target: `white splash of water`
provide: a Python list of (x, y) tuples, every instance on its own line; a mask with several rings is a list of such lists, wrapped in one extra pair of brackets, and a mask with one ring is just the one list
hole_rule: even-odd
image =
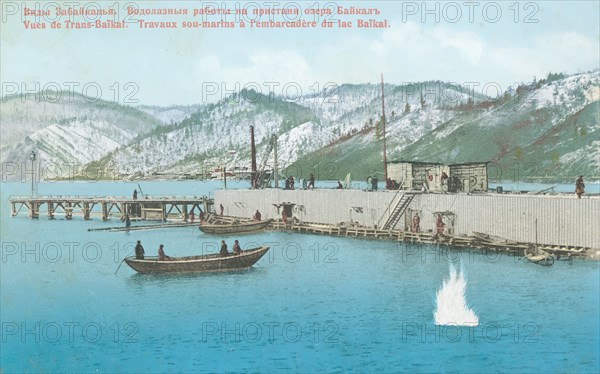
[(434, 312), (435, 325), (473, 326), (478, 326), (479, 319), (472, 309), (468, 308), (465, 296), (466, 287), (467, 283), (462, 272), (457, 272), (454, 266), (450, 265), (450, 275), (449, 279), (445, 279), (442, 286), (436, 293), (436, 300), (437, 308)]

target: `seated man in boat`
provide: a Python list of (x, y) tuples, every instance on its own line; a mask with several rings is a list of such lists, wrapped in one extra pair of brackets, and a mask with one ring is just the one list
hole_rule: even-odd
[(258, 209), (257, 209), (253, 217), (253, 220), (257, 221), (261, 221), (262, 216), (261, 215), (261, 214)]
[(135, 251), (136, 259), (144, 259), (144, 256), (145, 252), (140, 240), (138, 240), (136, 245), (135, 247)]
[(227, 245), (224, 240), (222, 240), (221, 245), (220, 253), (218, 253), (222, 256), (227, 256), (229, 253), (227, 247)]
[(234, 255), (239, 255), (241, 252), (241, 248), (239, 244), (238, 240), (235, 240), (232, 250)]
[(163, 248), (164, 248), (164, 244), (160, 244), (158, 251), (158, 260), (162, 261), (165, 260), (173, 260), (173, 258), (169, 256), (166, 255)]

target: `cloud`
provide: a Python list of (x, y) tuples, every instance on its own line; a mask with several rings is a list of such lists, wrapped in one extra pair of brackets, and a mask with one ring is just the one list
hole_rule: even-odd
[(490, 83), (495, 82), (505, 87), (516, 82), (529, 81), (535, 75), (539, 78), (546, 75), (549, 71), (573, 73), (598, 67), (599, 46), (597, 40), (573, 31), (539, 33), (535, 35), (516, 34), (511, 37), (497, 38), (470, 30), (463, 30), (459, 28), (439, 25), (429, 27), (412, 22), (406, 22), (383, 32), (379, 38), (370, 41), (364, 40), (369, 46), (374, 61), (382, 61), (381, 66), (389, 82), (398, 83), (437, 79), (461, 83), (470, 82)]
[(462, 31), (458, 32), (450, 32), (447, 30), (439, 27), (432, 30), (432, 36), (439, 41), (442, 46), (452, 48), (456, 52), (464, 59), (473, 64), (479, 63), (485, 47), (486, 45), (477, 35), (471, 32), (466, 32)]
[(544, 77), (549, 71), (556, 72), (574, 73), (583, 70), (598, 68), (599, 44), (590, 38), (574, 32), (560, 32), (558, 33), (548, 33), (535, 37), (529, 45), (517, 47), (510, 46), (506, 47), (490, 48), (486, 54), (486, 58), (484, 62), (501, 75), (509, 75), (513, 77), (513, 82), (528, 81), (535, 75), (539, 78)]
[(372, 49), (385, 55), (387, 51), (397, 51), (409, 56), (418, 56), (429, 59), (444, 56), (451, 56), (456, 59), (466, 61), (472, 64), (478, 63), (485, 48), (486, 44), (477, 34), (467, 31), (456, 31), (444, 26), (437, 26), (427, 29), (413, 22), (406, 22), (392, 29), (388, 29), (384, 31), (380, 40), (373, 43)]
[(309, 64), (303, 56), (294, 51), (278, 51), (270, 49), (260, 49), (251, 53), (245, 61), (229, 61), (213, 54), (204, 56), (200, 59), (195, 67), (195, 79), (201, 82), (209, 80), (219, 84), (225, 83), (233, 87), (237, 82), (242, 86), (255, 82), (266, 88), (269, 82), (277, 82), (279, 88), (288, 83), (292, 82), (297, 83), (304, 87), (311, 84), (311, 69)]

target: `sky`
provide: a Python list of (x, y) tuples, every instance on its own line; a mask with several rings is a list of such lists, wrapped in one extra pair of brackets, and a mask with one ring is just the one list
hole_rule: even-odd
[[(258, 88), (262, 92), (293, 97), (300, 89), (303, 94), (315, 92), (328, 85), (351, 83), (377, 83), (384, 76), (386, 83), (397, 84), (432, 80), (474, 85), (477, 91), (490, 85), (504, 89), (517, 82), (530, 82), (534, 77), (543, 78), (551, 71), (572, 74), (598, 69), (600, 65), (600, 10), (598, 1), (370, 1), (239, 1), (221, 0), (217, 2), (182, 1), (105, 1), (91, 2), (74, 0), (70, 2), (34, 1), (1, 1), (2, 19), (0, 26), (0, 75), (3, 96), (37, 88), (42, 90), (60, 87), (122, 103), (168, 106), (213, 102), (243, 88)], [(193, 16), (194, 10), (211, 4), (223, 9), (296, 8), (303, 12), (312, 9), (328, 9), (335, 13), (327, 16), (317, 16), (319, 28), (286, 29), (241, 27), (226, 29), (180, 28), (183, 21), (202, 21), (202, 16)], [(65, 29), (66, 16), (58, 18), (62, 29), (51, 29), (51, 21), (56, 19), (53, 9), (60, 3), (63, 9), (85, 7), (116, 8), (120, 13), (110, 19), (127, 20), (127, 29)], [(126, 15), (127, 5), (144, 9), (161, 8), (189, 9), (187, 16)], [(388, 22), (389, 28), (339, 28), (336, 21), (353, 21), (372, 18)], [(25, 9), (52, 9), (52, 16), (36, 17), (47, 29), (25, 29), (25, 21), (37, 21), (35, 16), (24, 17)], [(336, 15), (339, 6), (378, 9), (379, 15)], [(139, 28), (139, 20), (146, 22), (178, 22), (178, 29)], [(319, 27), (325, 17), (337, 26), (330, 28)], [(301, 14), (301, 20), (312, 20), (316, 16)], [(207, 20), (218, 21), (222, 16), (212, 15)], [(241, 18), (247, 20), (257, 17), (251, 14)], [(228, 21), (235, 21), (234, 15), (224, 17)], [(270, 16), (261, 16), (260, 21), (268, 21)], [(273, 20), (282, 21), (283, 16), (274, 16)], [(496, 90), (486, 92), (493, 96)]]

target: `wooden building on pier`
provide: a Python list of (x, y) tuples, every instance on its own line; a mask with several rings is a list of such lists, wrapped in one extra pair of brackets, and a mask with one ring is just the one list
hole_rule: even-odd
[(406, 161), (391, 161), (387, 163), (388, 177), (394, 182), (398, 189), (410, 191), (445, 192), (486, 192), (488, 188), (487, 171), (487, 162), (471, 163), (459, 163), (446, 165), (441, 163)]

